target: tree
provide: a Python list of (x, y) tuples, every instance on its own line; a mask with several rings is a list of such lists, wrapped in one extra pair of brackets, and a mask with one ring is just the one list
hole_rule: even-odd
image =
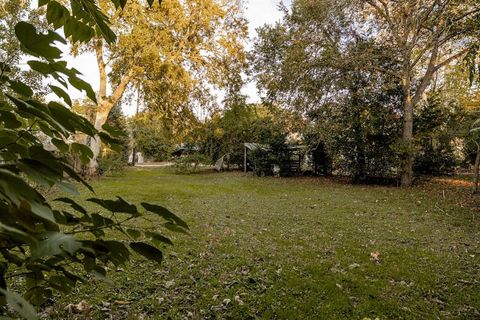
[(46, 87), (42, 82), (42, 78), (39, 74), (27, 69), (20, 67), (22, 56), (22, 51), (20, 45), (15, 36), (15, 26), (24, 19), (27, 19), (38, 28), (42, 29), (46, 29), (46, 23), (41, 19), (42, 15), (42, 8), (36, 9), (30, 7), (30, 1), (24, 0), (0, 0), (0, 19), (2, 23), (0, 26), (0, 60), (9, 64), (11, 70), (9, 71), (10, 75), (15, 74), (15, 78), (19, 79), (27, 84), (34, 89), (38, 96), (46, 93)]
[(187, 114), (180, 114), (170, 117), (165, 113), (146, 110), (129, 120), (129, 126), (135, 141), (136, 146), (138, 151), (142, 152), (144, 157), (151, 160), (158, 161), (163, 161), (168, 159), (176, 146), (184, 143), (189, 134), (197, 125), (198, 121), (193, 113), (189, 109)]
[(413, 177), (413, 163), (414, 159), (413, 142), (414, 113), (417, 106), (421, 101), (435, 74), (448, 65), (465, 56), (477, 41), (480, 30), (480, 2), (473, 0), (429, 0), (425, 1), (361, 0), (358, 7), (362, 9), (362, 14), (356, 17), (372, 34), (371, 38), (380, 45), (390, 48), (389, 53), (391, 59), (398, 61), (399, 69), (390, 69), (380, 66), (377, 62), (380, 57), (367, 51), (363, 56), (368, 55), (365, 60), (371, 61), (370, 67), (390, 74), (400, 80), (403, 90), (403, 130), (402, 137), (404, 150), (401, 168), (402, 172), (401, 179), (402, 186), (411, 186)]
[(193, 142), (199, 145), (203, 153), (209, 156), (211, 161), (215, 162), (221, 157), (227, 154), (229, 155), (229, 164), (244, 166), (244, 150), (243, 143), (250, 142), (264, 144), (269, 144), (275, 140), (281, 135), (284, 139), (288, 133), (298, 132), (302, 125), (302, 121), (291, 113), (271, 105), (253, 104), (247, 104), (245, 99), (236, 99), (227, 103), (226, 109), (221, 112), (216, 113), (209, 119), (192, 133)]
[[(118, 147), (118, 132), (107, 126), (103, 126), (103, 131), (98, 130), (86, 119), (72, 112), (68, 105), (72, 105), (71, 99), (65, 91), (69, 84), (78, 89), (86, 91), (91, 100), (96, 100), (90, 85), (81, 79), (77, 70), (70, 68), (61, 59), (61, 51), (55, 42), (67, 43), (65, 39), (54, 31), (40, 32), (29, 20), (17, 22), (14, 31), (30, 70), (43, 77), (51, 77), (58, 83), (50, 85), (51, 90), (66, 103), (44, 102), (32, 86), (14, 71), (17, 66), (12, 58), (0, 62), (0, 163), (0, 291), (0, 305), (7, 304), (23, 318), (36, 319), (35, 311), (30, 303), (39, 306), (56, 291), (66, 292), (85, 280), (85, 274), (105, 279), (108, 264), (120, 265), (130, 261), (132, 251), (158, 263), (162, 260), (162, 253), (158, 247), (160, 243), (171, 244), (170, 240), (156, 230), (156, 226), (145, 229), (124, 227), (127, 221), (146, 218), (146, 212), (157, 215), (165, 221), (164, 229), (187, 232), (188, 227), (185, 222), (163, 207), (142, 202), (141, 209), (121, 198), (110, 200), (91, 198), (87, 200), (110, 214), (88, 211), (72, 199), (78, 193), (75, 181), (94, 191), (73, 169), (67, 159), (67, 155), (76, 153), (85, 164), (89, 162), (94, 153), (86, 146), (70, 139), (79, 132), (93, 138), (97, 136), (106, 144), (114, 148)], [(71, 38), (72, 42), (88, 42), (96, 35), (101, 35), (109, 42), (115, 41), (115, 35), (108, 26), (108, 20), (92, 0), (70, 1), (70, 10), (57, 1), (40, 1), (41, 6), (47, 5), (46, 17), (49, 23), (56, 29), (63, 27), (64, 34)], [(45, 197), (44, 191), (56, 187), (68, 195), (53, 201)], [(116, 230), (125, 234), (130, 239), (124, 242), (111, 239), (106, 235), (105, 230)], [(23, 278), (23, 295), (13, 292), (11, 284), (17, 278)], [(126, 1), (112, 0), (120, 9)]]
[[(221, 88), (228, 86), (228, 78), (240, 72), (244, 65), (243, 41), (247, 31), (245, 22), (241, 15), (241, 5), (238, 1), (198, 0), (184, 2), (176, 0), (164, 0), (161, 5), (156, 4), (149, 8), (135, 2), (123, 10), (116, 11), (111, 1), (104, 0), (100, 2), (104, 11), (113, 13), (112, 28), (118, 35), (118, 42), (111, 44), (98, 37), (92, 44), (80, 50), (95, 51), (100, 77), (100, 83), (94, 124), (97, 131), (101, 129), (114, 105), (118, 104), (130, 84), (134, 84), (137, 89), (142, 91), (142, 95), (148, 108), (170, 115), (189, 108), (194, 101), (202, 103), (208, 98), (209, 87), (214, 86)], [(100, 150), (98, 139), (93, 139), (90, 144), (95, 156), (90, 164), (90, 174), (96, 170), (96, 158)]]
[[(338, 80), (349, 66), (351, 70), (361, 70), (380, 74), (397, 79), (402, 89), (401, 181), (404, 186), (412, 185), (414, 153), (413, 135), (414, 111), (421, 102), (433, 79), (443, 68), (466, 56), (469, 51), (474, 49), (478, 40), (480, 8), (478, 1), (442, 0), (414, 1), (410, 0), (349, 0), (339, 1), (323, 0), (319, 1), (297, 0), (292, 3), (291, 11), (286, 10), (283, 23), (260, 29), (260, 37), (256, 45), (257, 58), (255, 63), (261, 87), (266, 89), (268, 98), (282, 99), (285, 104), (292, 104), (298, 108), (311, 108), (328, 101), (335, 102), (342, 93), (337, 90)], [(346, 55), (353, 47), (357, 51)]]
[[(393, 150), (397, 137), (399, 127), (396, 123), (400, 112), (399, 85), (398, 81), (390, 75), (366, 68), (357, 61), (358, 51), (369, 50), (381, 52), (385, 49), (375, 44), (364, 36), (351, 37), (348, 31), (351, 26), (343, 11), (342, 2), (336, 4), (332, 1), (294, 1), (291, 12), (285, 11), (284, 21), (274, 26), (266, 26), (260, 29), (254, 52), (254, 70), (258, 76), (260, 87), (266, 94), (266, 99), (287, 108), (291, 108), (302, 113), (310, 122), (307, 133), (308, 143), (314, 148), (322, 144), (328, 156), (327, 162), (333, 161), (333, 170), (351, 177), (353, 181), (359, 182), (372, 177), (390, 176), (397, 162), (397, 158)], [(383, 66), (395, 68), (395, 61), (384, 59)]]

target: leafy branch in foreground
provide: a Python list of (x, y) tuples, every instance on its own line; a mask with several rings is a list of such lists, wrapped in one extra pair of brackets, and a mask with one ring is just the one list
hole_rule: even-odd
[[(96, 96), (90, 85), (80, 78), (80, 72), (61, 60), (62, 54), (56, 43), (66, 44), (67, 40), (54, 31), (39, 32), (33, 24), (23, 21), (16, 24), (14, 32), (21, 46), (24, 55), (32, 58), (26, 62), (32, 72), (57, 82), (48, 86), (65, 104), (58, 102), (46, 102), (40, 93), (13, 72), (18, 66), (9, 64), (10, 59), (0, 62), (0, 236), (0, 304), (4, 307), (0, 313), (17, 312), (19, 316), (29, 319), (36, 319), (35, 308), (31, 305), (40, 306), (52, 296), (54, 291), (67, 292), (92, 275), (106, 280), (106, 267), (110, 264), (117, 266), (125, 264), (131, 257), (131, 252), (135, 252), (150, 260), (161, 263), (162, 253), (158, 246), (173, 243), (157, 230), (161, 228), (178, 232), (189, 233), (185, 222), (165, 208), (156, 205), (142, 204), (142, 212), (134, 205), (119, 197), (115, 200), (92, 198), (88, 200), (100, 207), (104, 213), (88, 211), (70, 197), (79, 195), (74, 182), (80, 183), (93, 192), (91, 187), (72, 167), (67, 159), (71, 155), (77, 155), (86, 165), (94, 155), (89, 147), (77, 142), (80, 135), (93, 139), (99, 139), (113, 149), (118, 149), (119, 133), (107, 126), (101, 131), (97, 129), (86, 119), (70, 111), (71, 99), (67, 92), (70, 86), (84, 92), (91, 100), (96, 101)], [(46, 16), (48, 23), (56, 29), (63, 27), (64, 34), (73, 42), (87, 42), (96, 37), (103, 37), (108, 43), (115, 42), (115, 36), (108, 25), (108, 20), (93, 0), (71, 0), (69, 9), (56, 1), (40, 0), (39, 6), (47, 5)], [(153, 213), (164, 220), (164, 225), (156, 225), (154, 220), (150, 221), (150, 228), (128, 228), (129, 222), (151, 219)], [(45, 192), (55, 187), (68, 195), (53, 202), (45, 197)], [(120, 232), (125, 240), (108, 239), (108, 230)], [(126, 0), (111, 0), (119, 10), (125, 5)]]

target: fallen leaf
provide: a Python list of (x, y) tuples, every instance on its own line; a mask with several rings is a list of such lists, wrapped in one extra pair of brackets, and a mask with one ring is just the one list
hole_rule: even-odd
[(235, 302), (236, 302), (240, 305), (244, 305), (244, 303), (241, 299), (240, 296), (236, 295), (234, 298)]
[(354, 263), (348, 266), (350, 267), (347, 268), (351, 269), (354, 269), (360, 267), (360, 264), (356, 263)]
[(165, 286), (167, 289), (170, 288), (175, 285), (175, 281), (173, 280), (169, 281), (168, 280), (165, 284)]
[(379, 262), (380, 260), (380, 253), (378, 251), (374, 251), (376, 252), (373, 252), (369, 255), (371, 256), (371, 260), (373, 260), (375, 262)]
[(83, 300), (77, 304), (69, 304), (64, 308), (70, 313), (87, 313), (89, 312), (91, 308), (90, 307), (86, 301)]

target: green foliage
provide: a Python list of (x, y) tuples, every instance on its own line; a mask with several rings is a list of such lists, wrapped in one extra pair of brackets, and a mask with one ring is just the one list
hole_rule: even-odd
[(128, 164), (128, 158), (130, 150), (130, 141), (127, 129), (126, 119), (122, 113), (120, 105), (118, 105), (113, 108), (108, 117), (105, 127), (108, 127), (109, 132), (114, 132), (119, 143), (120, 150), (112, 150), (106, 147), (98, 160), (98, 173), (101, 175), (108, 175), (122, 173)]
[(145, 158), (155, 161), (164, 161), (169, 159), (176, 143), (180, 143), (181, 134), (178, 136), (174, 134), (176, 128), (173, 124), (159, 114), (151, 112), (145, 112), (133, 118), (129, 124), (134, 140), (136, 150), (141, 152)]
[(262, 148), (258, 148), (251, 151), (251, 157), (253, 160), (254, 171), (257, 176), (269, 176), (273, 175), (273, 167), (276, 162), (276, 158), (270, 150)]
[[(362, 35), (357, 35), (345, 43), (341, 41), (342, 34), (349, 25), (342, 9), (344, 2), (334, 5), (329, 1), (310, 2), (298, 0), (293, 3), (291, 11), (285, 11), (284, 22), (275, 25), (262, 27), (255, 45), (254, 70), (259, 78), (259, 85), (265, 91), (267, 100), (302, 113), (309, 119), (308, 127), (304, 132), (306, 142), (313, 152), (320, 144), (322, 148), (321, 164), (323, 173), (335, 172), (349, 177), (356, 182), (361, 182), (372, 176), (392, 176), (398, 163), (397, 155), (392, 148), (400, 136), (401, 123), (398, 117), (401, 113), (402, 93), (398, 80), (388, 73), (380, 73), (375, 70), (365, 70), (358, 59), (358, 52), (369, 52), (386, 53), (386, 49), (376, 45)], [(398, 68), (396, 61), (384, 57), (380, 62), (384, 67), (394, 69)], [(314, 30), (321, 30), (318, 38)], [(311, 54), (312, 50), (322, 54)]]
[[(435, 1), (416, 2), (387, 0), (357, 1), (311, 0), (293, 0), (290, 8), (283, 8), (284, 16), (281, 22), (259, 28), (259, 37), (255, 43), (252, 65), (260, 88), (265, 94), (266, 101), (307, 114), (314, 113), (313, 130), (309, 134), (322, 136), (312, 145), (324, 144), (333, 157), (334, 164), (340, 173), (349, 175), (355, 181), (366, 180), (370, 175), (391, 176), (400, 167), (403, 185), (412, 185), (412, 166), (416, 148), (412, 131), (415, 121), (414, 110), (421, 107), (424, 94), (438, 85), (446, 82), (446, 78), (437, 71), (446, 70), (465, 55), (471, 70), (477, 67), (478, 38), (480, 27), (478, 23), (479, 3), (473, 0), (446, 2), (443, 6)], [(416, 26), (430, 26), (425, 29)]]
[(181, 174), (190, 174), (198, 172), (200, 165), (205, 164), (209, 164), (211, 163), (210, 159), (206, 156), (198, 152), (193, 152), (195, 153), (188, 154), (179, 158), (175, 160), (174, 168), (176, 173)]
[(242, 101), (237, 101), (229, 106), (222, 114), (216, 114), (201, 127), (196, 132), (197, 137), (196, 139), (201, 148), (202, 152), (209, 156), (213, 163), (225, 154), (230, 154), (230, 164), (242, 167), (244, 156), (243, 143), (250, 142), (264, 144), (269, 144), (277, 137), (286, 134), (291, 131), (297, 131), (301, 123), (294, 115), (273, 106), (253, 105), (249, 105)]
[[(452, 173), (457, 165), (459, 165), (463, 159), (463, 153), (460, 158), (457, 154), (462, 152), (462, 146), (454, 146), (455, 139), (459, 140), (465, 136), (465, 132), (462, 130), (464, 119), (470, 117), (464, 107), (455, 100), (451, 99), (447, 100), (440, 94), (434, 92), (429, 95), (427, 102), (417, 110), (417, 120), (415, 124), (414, 131), (417, 138), (416, 159), (415, 157), (414, 168), (417, 172), (427, 174), (443, 174)], [(456, 153), (455, 147), (458, 149)]]
[[(67, 160), (67, 156), (76, 156), (86, 165), (92, 158), (94, 153), (85, 145), (74, 141), (73, 137), (83, 135), (91, 139), (99, 138), (109, 148), (118, 150), (121, 143), (119, 132), (107, 124), (101, 133), (86, 119), (74, 113), (66, 106), (57, 102), (46, 102), (35, 97), (40, 94), (24, 75), (16, 72), (18, 59), (8, 60), (1, 63), (0, 138), (0, 209), (3, 213), (0, 217), (0, 283), (1, 305), (7, 304), (21, 316), (30, 319), (37, 318), (31, 304), (41, 306), (55, 291), (68, 292), (92, 275), (105, 279), (107, 267), (124, 265), (130, 258), (130, 249), (155, 262), (161, 262), (162, 252), (153, 244), (161, 242), (171, 244), (169, 239), (156, 233), (159, 226), (126, 230), (123, 225), (132, 220), (138, 221), (147, 218), (147, 214), (159, 214), (165, 221), (163, 228), (187, 234), (185, 222), (163, 207), (160, 215), (157, 207), (143, 205), (145, 210), (140, 210), (120, 197), (115, 200), (89, 199), (101, 208), (95, 211), (87, 210), (71, 198), (79, 194), (73, 181), (80, 183), (92, 191), (91, 186), (78, 175)], [(59, 84), (49, 86), (56, 95), (70, 105), (71, 100), (67, 93), (68, 83), (79, 90), (84, 91), (91, 100), (95, 101), (95, 94), (90, 85), (80, 78), (80, 72), (61, 60), (61, 52), (56, 43), (67, 43), (59, 34), (51, 30), (46, 33), (27, 21), (20, 21), (15, 26), (15, 33), (25, 56), (36, 57), (26, 63), (33, 72), (43, 77), (52, 77)], [(108, 26), (108, 20), (92, 0), (71, 1), (71, 11), (57, 1), (40, 1), (40, 6), (47, 5), (47, 21), (56, 28), (64, 27), (64, 34), (74, 42), (87, 42), (98, 33), (109, 42), (115, 41), (115, 36)], [(68, 195), (54, 203), (46, 198), (45, 192), (57, 187)], [(106, 230), (117, 230), (129, 237), (125, 241), (111, 240), (106, 235)], [(17, 283), (18, 279), (23, 279), (24, 286), (15, 289), (24, 291), (22, 295), (12, 292), (11, 283)], [(113, 1), (117, 5), (124, 5), (124, 1)]]
[(319, 104), (318, 108), (313, 108), (308, 114), (312, 122), (306, 134), (306, 139), (312, 151), (321, 144), (323, 153), (320, 165), (324, 167), (322, 172), (327, 174), (333, 171), (337, 173), (350, 177), (353, 182), (365, 182), (373, 178), (390, 178), (395, 176), (395, 169), (398, 165), (398, 158), (399, 150), (395, 149), (400, 136), (401, 124), (398, 120), (401, 104), (401, 92), (397, 83), (388, 76), (348, 69), (335, 82), (342, 94), (336, 101)]

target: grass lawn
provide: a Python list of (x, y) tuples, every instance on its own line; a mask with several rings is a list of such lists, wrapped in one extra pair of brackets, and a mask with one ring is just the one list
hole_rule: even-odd
[[(165, 169), (132, 169), (120, 177), (109, 177), (93, 183), (98, 196), (112, 198), (117, 194), (137, 204), (143, 201), (161, 204), (171, 209), (188, 222), (193, 236), (171, 235), (176, 246), (165, 248), (165, 261), (160, 267), (139, 258), (123, 269), (109, 271), (115, 286), (95, 281), (89, 282), (70, 295), (58, 298), (51, 318), (125, 319), (361, 319), (480, 319), (480, 218), (468, 194), (468, 187), (461, 181), (440, 180), (426, 183), (411, 189), (349, 185), (325, 179), (301, 178), (295, 179), (257, 178), (237, 173), (204, 173), (192, 175), (176, 175)], [(77, 303), (84, 300), (93, 308), (87, 316), (69, 315), (63, 308), (69, 303)], [(379, 262), (372, 261), (372, 252), (379, 252)]]

